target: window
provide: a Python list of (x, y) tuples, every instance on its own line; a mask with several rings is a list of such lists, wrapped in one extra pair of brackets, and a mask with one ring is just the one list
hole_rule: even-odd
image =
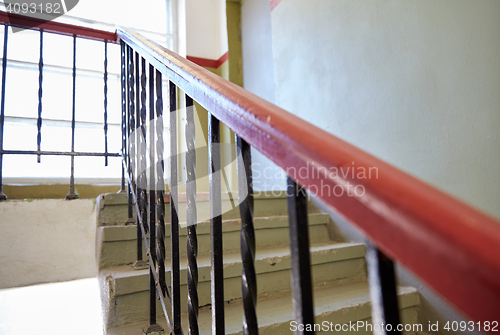
[[(27, 30), (13, 34), (10, 29), (9, 34), (5, 109), (4, 150), (37, 150), (37, 134), (40, 32)], [(43, 79), (41, 151), (71, 151), (72, 85), (73, 37), (43, 33)], [(123, 1), (108, 1), (86, 0), (80, 2), (69, 14), (55, 20), (61, 22), (94, 27), (98, 29), (113, 31), (116, 25), (133, 28), (149, 38), (175, 51), (177, 47), (177, 40), (174, 28), (176, 24), (173, 15), (175, 4), (174, 0)], [(77, 38), (77, 50), (76, 57), (77, 67), (76, 86), (75, 151), (104, 152), (104, 43)], [(70, 174), (70, 156), (42, 156), (39, 164), (35, 155), (4, 155), (3, 164), (4, 183), (51, 182), (67, 182)], [(108, 113), (108, 152), (118, 152), (121, 148), (121, 125), (120, 46), (115, 44), (108, 44)], [(93, 183), (118, 182), (121, 176), (121, 162), (119, 158), (109, 157), (108, 166), (104, 166), (104, 157), (75, 157), (75, 178), (77, 182)], [(4, 27), (0, 25), (0, 48), (3, 48)]]

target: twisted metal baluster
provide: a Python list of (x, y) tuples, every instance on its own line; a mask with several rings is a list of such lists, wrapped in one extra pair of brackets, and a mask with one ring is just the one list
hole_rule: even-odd
[[(142, 220), (142, 185), (145, 183), (141, 180), (143, 176), (141, 168), (142, 137), (141, 114), (140, 85), (140, 74), (139, 65), (140, 61), (138, 53), (134, 52), (132, 48), (129, 48), (129, 56), (133, 62), (135, 54), (135, 97), (132, 95), (129, 99), (135, 99), (135, 110), (131, 110), (131, 112), (135, 112), (136, 125), (135, 132), (135, 155), (136, 183), (136, 188), (137, 202), (139, 210), (136, 214), (137, 218), (137, 235), (141, 236), (140, 220)], [(141, 263), (139, 263), (139, 258), (135, 265), (138, 266), (134, 268), (147, 267), (150, 262), (146, 261), (142, 262), (142, 241), (137, 243), (138, 247), (138, 257), (139, 255), (139, 243), (141, 243), (140, 259)], [(144, 225), (144, 230), (147, 234), (147, 225)], [(131, 72), (134, 72), (132, 68)]]
[(389, 334), (401, 334), (397, 327), (400, 323), (398, 300), (394, 267), (393, 261), (380, 251), (371, 241), (366, 241), (366, 255), (372, 312), (372, 318), (373, 324), (386, 324), (383, 329), (374, 329), (374, 334), (378, 335)]
[[(155, 149), (155, 130), (153, 124), (155, 116), (155, 110), (154, 97), (155, 93), (154, 80), (154, 69), (153, 65), (149, 64), (149, 74), (148, 78), (149, 88), (149, 121), (148, 125), (149, 131), (149, 144), (148, 148), (149, 154), (149, 195), (148, 199), (149, 211), (149, 250), (153, 265), (150, 269), (150, 324), (146, 332), (146, 334), (157, 331), (161, 331), (164, 329), (157, 324), (156, 309), (156, 301), (159, 297), (156, 287), (156, 280), (154, 274), (156, 271), (157, 258), (156, 249), (157, 245), (156, 236), (156, 203), (155, 198), (156, 194), (155, 185)], [(146, 71), (145, 65), (146, 67), (145, 59), (143, 59), (142, 65), (143, 75)]]
[(238, 153), (241, 153), (241, 159), (237, 159), (240, 211), (242, 224), (240, 234), (240, 240), (242, 261), (243, 265), (242, 270), (242, 297), (244, 309), (243, 324), (243, 335), (258, 334), (258, 326), (256, 312), (257, 287), (256, 282), (256, 275), (254, 262), (255, 258), (255, 235), (253, 221), (254, 202), (251, 163), (251, 146), (236, 134), (236, 142)]
[[(37, 137), (37, 150), (40, 151), (41, 149), (41, 138), (42, 116), (42, 99), (43, 87), (42, 89), (43, 81), (43, 31), (41, 28), (40, 33), (40, 46), (39, 65), (38, 63), (39, 69), (39, 78), (38, 101), (38, 113), (37, 128), (38, 132)], [(37, 156), (37, 162), (40, 163), (41, 161), (41, 156), (39, 153)]]
[(173, 334), (177, 335), (181, 333), (181, 310), (180, 287), (180, 268), (179, 245), (179, 220), (176, 206), (178, 205), (178, 195), (177, 142), (177, 89), (175, 84), (170, 81), (169, 86), (170, 124), (170, 233), (171, 255), (171, 296), (172, 314)]
[[(147, 212), (146, 208), (147, 202), (147, 181), (146, 172), (147, 168), (146, 153), (147, 146), (146, 139), (146, 80), (145, 59), (141, 57), (142, 65), (142, 71), (140, 76), (141, 92), (140, 99), (141, 97), (140, 121), (141, 119), (141, 130), (139, 134), (140, 138), (140, 171), (138, 171), (141, 177), (141, 210), (142, 222), (147, 222)], [(148, 234), (149, 229), (145, 223), (144, 227), (146, 228)]]
[[(292, 286), (294, 317), (295, 321), (299, 324), (314, 324), (314, 317), (310, 255), (308, 226), (306, 193), (292, 178), (287, 177), (287, 199), (289, 219), (289, 227), (292, 269)], [(302, 330), (298, 329), (295, 334), (314, 334), (314, 331)]]
[(195, 176), (196, 164), (195, 137), (195, 129), (194, 114), (193, 99), (185, 94), (186, 104), (186, 125), (185, 132), (187, 147), (186, 158), (187, 180), (186, 184), (187, 202), (187, 250), (188, 266), (187, 270), (188, 282), (188, 305), (189, 335), (199, 335), (198, 321), (199, 304), (197, 288), (198, 284), (198, 270), (197, 261), (198, 245), (196, 228), (197, 224), (196, 191), (196, 180)]
[(212, 327), (214, 335), (225, 335), (224, 310), (224, 287), (223, 246), (221, 191), (221, 164), (220, 141), (220, 123), (218, 119), (211, 114), (208, 114), (208, 124), (209, 142), (208, 149), (209, 159), (209, 176), (210, 218), (211, 258), (211, 292), (212, 314)]
[[(121, 66), (121, 72), (120, 76), (121, 84), (121, 99), (122, 104), (121, 108), (122, 114), (126, 114), (127, 108), (127, 104), (129, 103), (128, 86), (128, 69), (127, 71), (128, 65), (128, 48), (122, 40), (120, 43)], [(123, 132), (123, 127), (122, 130)]]
[[(129, 145), (124, 147), (127, 160), (127, 174), (132, 177), (132, 181), (134, 177), (132, 174), (131, 159), (133, 154), (131, 150), (132, 148), (132, 141), (130, 141), (131, 127), (131, 119), (134, 113), (134, 59), (131, 55), (131, 48), (127, 48), (127, 64), (128, 68), (127, 75), (127, 92), (128, 110), (127, 108), (128, 116), (128, 122), (125, 130), (128, 137), (124, 139), (124, 143)], [(128, 198), (128, 218), (125, 224), (134, 224), (132, 205), (131, 183), (130, 185), (129, 183), (127, 192)], [(139, 226), (137, 232), (137, 249), (138, 257), (140, 251), (142, 257), (142, 241)], [(105, 108), (104, 115), (104, 119), (106, 123), (107, 112)], [(105, 123), (105, 130), (107, 130), (107, 126)], [(106, 82), (104, 85), (106, 92)], [(105, 79), (108, 74), (105, 73)], [(106, 64), (107, 60), (104, 61)], [(139, 248), (140, 243), (141, 247)]]
[(157, 193), (157, 252), (160, 286), (164, 297), (167, 295), (167, 289), (165, 275), (165, 259), (166, 255), (165, 244), (165, 220), (164, 222), (165, 213), (164, 190), (165, 186), (164, 177), (164, 165), (163, 156), (164, 150), (163, 129), (163, 111), (162, 88), (162, 76), (160, 71), (156, 70), (156, 136), (156, 148), (157, 160), (156, 164), (157, 174), (157, 186), (156, 184)]
[[(134, 174), (135, 160), (135, 144), (133, 139), (135, 127), (135, 103), (134, 98), (135, 92), (134, 83), (135, 79), (134, 72), (134, 65), (133, 52), (130, 47), (128, 50), (128, 57), (127, 57), (129, 61), (128, 65), (129, 69), (128, 74), (128, 99), (129, 103), (128, 114), (129, 120), (128, 139), (128, 172), (131, 177), (132, 183), (131, 187), (135, 188), (135, 178)], [(132, 208), (131, 203), (127, 223), (134, 223)], [(138, 237), (138, 253), (140, 249), (140, 259), (138, 256), (137, 260), (142, 259), (142, 240)], [(141, 235), (139, 225), (137, 231), (137, 236), (140, 237)]]

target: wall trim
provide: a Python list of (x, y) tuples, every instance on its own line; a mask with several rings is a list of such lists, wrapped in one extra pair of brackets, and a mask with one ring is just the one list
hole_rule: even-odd
[(283, 0), (270, 0), (270, 5), (271, 11), (275, 9), (275, 7)]
[(216, 69), (219, 68), (222, 64), (228, 60), (228, 51), (217, 60), (202, 58), (190, 56), (185, 57), (190, 61), (198, 65), (203, 67), (207, 67)]

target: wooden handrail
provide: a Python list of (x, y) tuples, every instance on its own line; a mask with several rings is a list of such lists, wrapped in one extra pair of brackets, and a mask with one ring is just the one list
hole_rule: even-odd
[[(292, 167), (297, 173), (291, 176), (301, 185), (312, 192), (320, 190), (317, 197), (332, 209), (355, 225), (382, 250), (391, 257), (405, 266), (456, 307), (476, 321), (497, 321), (500, 314), (500, 222), (491, 217), (415, 178), (406, 173), (237, 86), (145, 38), (129, 30), (117, 29), (118, 37), (132, 47), (191, 97), (237, 134), (279, 166), (289, 172)], [(358, 179), (350, 173), (346, 176), (324, 173), (335, 168), (339, 170), (376, 168), (378, 172), (377, 178)], [(353, 197), (348, 194), (348, 184), (365, 188), (364, 194), (357, 192)], [(325, 194), (320, 191), (329, 188), (333, 190), (336, 186), (337, 194), (344, 190), (343, 195)]]
[(8, 24), (16, 27), (29, 29), (42, 30), (48, 32), (71, 36), (77, 35), (77, 37), (101, 41), (106, 41), (112, 43), (117, 43), (117, 36), (116, 32), (112, 32), (74, 25), (51, 21), (47, 21), (31, 17), (0, 11), (0, 23), (4, 24)]

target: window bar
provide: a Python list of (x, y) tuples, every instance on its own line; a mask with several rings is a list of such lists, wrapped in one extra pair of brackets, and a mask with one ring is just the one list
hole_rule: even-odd
[[(41, 28), (40, 33), (39, 59), (39, 78), (38, 101), (38, 108), (37, 131), (38, 129), (37, 138), (37, 151), (41, 152), (41, 138), (42, 116), (42, 97), (43, 89), (42, 91), (43, 77), (43, 31)], [(41, 156), (39, 153), (37, 156), (37, 163), (41, 163)]]
[[(128, 46), (125, 52), (125, 45), (123, 41), (120, 42), (121, 52), (121, 73), (120, 77), (121, 81), (122, 107), (122, 116), (128, 113), (128, 104), (130, 103), (129, 90), (128, 79), (129, 75), (128, 68), (128, 64), (129, 60), (128, 55)], [(131, 210), (131, 203), (132, 195), (130, 189), (128, 189), (127, 194), (128, 205), (128, 209), (129, 215)], [(128, 164), (129, 154), (125, 155), (126, 153), (122, 151), (122, 161)], [(105, 133), (106, 131), (106, 120), (107, 116), (105, 107)], [(122, 124), (122, 140), (123, 138), (125, 129)], [(106, 103), (106, 96), (105, 98), (105, 105)], [(128, 223), (128, 219), (126, 223)], [(106, 81), (105, 84), (106, 87)]]
[(221, 167), (220, 144), (220, 121), (211, 114), (209, 114), (208, 124), (209, 140), (209, 162), (210, 166), (209, 177), (210, 218), (211, 252), (211, 292), (212, 314), (212, 335), (225, 335), (224, 314), (223, 251), (221, 204)]
[(395, 334), (402, 334), (396, 328), (400, 323), (397, 294), (396, 289), (396, 284), (393, 261), (386, 256), (371, 242), (366, 242), (366, 255), (369, 281), (372, 312), (372, 318), (373, 324), (378, 325), (384, 324), (384, 327), (375, 327), (374, 334), (379, 335), (383, 335), (388, 333)]
[[(122, 111), (121, 128), (122, 126), (122, 156), (125, 157), (126, 153), (126, 140), (127, 142), (126, 135), (126, 108), (123, 108)], [(127, 67), (129, 62), (129, 57), (130, 47), (126, 46), (125, 56), (126, 58), (126, 63), (124, 71), (125, 71), (125, 79), (124, 79), (126, 83), (124, 87), (126, 91), (127, 99), (128, 100), (130, 99), (129, 95), (128, 79), (128, 75), (129, 75)], [(125, 168), (122, 163), (122, 174), (121, 185), (120, 189), (117, 193), (122, 193), (126, 192), (125, 189)], [(106, 83), (105, 86), (106, 88)]]
[(105, 141), (104, 143), (106, 156), (105, 157), (105, 166), (108, 166), (108, 155), (107, 157), (108, 149), (108, 141), (107, 139), (108, 131), (107, 116), (108, 118), (107, 111), (108, 103), (107, 99), (108, 87), (108, 61), (107, 54), (108, 56), (107, 47), (107, 42), (105, 39), (104, 44), (104, 133)]
[[(125, 157), (126, 151), (126, 115), (128, 107), (131, 98), (129, 95), (129, 80), (130, 70), (129, 72), (130, 52), (131, 48), (122, 41), (121, 44), (123, 45), (122, 52), (122, 57), (126, 58), (122, 64), (122, 71), (124, 74), (122, 86), (122, 94), (126, 96), (126, 102), (122, 107), (122, 118), (121, 122), (122, 132), (122, 156)], [(122, 163), (122, 172), (121, 187), (118, 193), (122, 193), (125, 192), (125, 168)], [(105, 136), (107, 131), (106, 119), (107, 115), (106, 106), (107, 99), (105, 95)], [(128, 198), (130, 199), (130, 192), (127, 191)], [(105, 82), (105, 93), (106, 95), (106, 80)], [(107, 145), (107, 143), (104, 144)], [(107, 161), (104, 162), (107, 163)]]
[[(75, 33), (73, 36), (73, 70), (72, 74), (73, 82), (73, 88), (72, 111), (72, 136), (71, 149), (71, 153), (74, 153), (75, 135), (75, 125), (76, 103), (76, 38), (77, 38)], [(75, 193), (74, 186), (74, 160), (75, 156), (71, 154), (71, 167), (70, 184), (70, 188), (69, 192), (66, 196), (66, 200), (77, 199), (79, 196)], [(124, 182), (124, 178), (123, 167), (122, 168), (122, 187)]]
[[(300, 187), (289, 176), (287, 179), (287, 197), (289, 218), (290, 234), (291, 259), (292, 263), (292, 287), (293, 297), (294, 319), (299, 324), (314, 324), (314, 318), (312, 288), (308, 229), (307, 206), (307, 201), (304, 189)], [(314, 331), (296, 331), (296, 334), (314, 334)]]
[(181, 333), (181, 322), (180, 271), (179, 242), (179, 225), (177, 208), (178, 202), (178, 191), (177, 144), (177, 89), (174, 83), (169, 81), (170, 131), (170, 219), (171, 258), (171, 277), (172, 321), (173, 333), (177, 335)]
[(163, 118), (162, 80), (162, 75), (160, 71), (156, 70), (156, 150), (157, 158), (156, 162), (157, 180), (156, 188), (157, 214), (157, 247), (158, 266), (160, 286), (162, 291), (163, 297), (167, 297), (167, 289), (165, 275), (165, 259), (166, 255), (165, 244), (165, 210), (164, 191), (165, 187), (164, 174), (164, 163), (163, 159), (164, 149), (163, 131), (164, 133)]
[[(128, 104), (124, 108), (128, 114), (126, 117), (127, 121), (127, 130), (126, 128), (127, 138), (126, 142), (127, 146), (126, 150), (127, 156), (127, 172), (130, 181), (127, 188), (128, 202), (128, 218), (126, 222), (127, 225), (136, 223), (133, 217), (133, 200), (131, 195), (131, 191), (134, 187), (135, 181), (134, 173), (133, 172), (135, 164), (131, 163), (135, 161), (135, 154), (133, 137), (135, 126), (135, 107), (134, 100), (135, 96), (134, 91), (134, 70), (133, 55), (131, 49), (127, 47), (127, 52), (126, 57), (127, 61), (126, 66), (124, 64), (124, 69), (127, 75), (124, 79), (126, 83), (126, 91), (123, 93), (127, 95)], [(142, 241), (140, 228), (138, 225), (137, 230), (137, 260), (142, 260)]]
[[(240, 214), (242, 223), (241, 227), (240, 238), (242, 262), (242, 297), (244, 310), (243, 323), (243, 335), (250, 335), (258, 334), (258, 326), (256, 312), (257, 294), (256, 275), (254, 262), (255, 258), (255, 235), (253, 221), (254, 202), (253, 193), (253, 186), (251, 166), (251, 147), (247, 142), (236, 134), (237, 158), (237, 167), (239, 190), (239, 202)], [(237, 157), (241, 154), (241, 159)]]
[(3, 192), (3, 140), (4, 126), (5, 104), (5, 98), (6, 80), (7, 58), (8, 29), (8, 25), (7, 22), (4, 26), (4, 42), (3, 49), (2, 72), (2, 86), (0, 106), (0, 200), (6, 200), (7, 196)]
[[(123, 40), (121, 43), (124, 45), (125, 51), (125, 62), (123, 63), (124, 69), (121, 70), (124, 71), (124, 78), (125, 84), (123, 88), (127, 97), (127, 102), (131, 98), (128, 96), (129, 92), (128, 74), (128, 68), (130, 47), (124, 44)], [(126, 119), (127, 107), (122, 108), (122, 118), (121, 122), (122, 132), (122, 156), (125, 157), (126, 153)], [(125, 168), (122, 163), (122, 172), (121, 185), (120, 190), (116, 193), (125, 193)], [(106, 137), (107, 129), (106, 121), (107, 115), (107, 95), (106, 97), (107, 86), (106, 82), (107, 74), (105, 74), (105, 135)], [(107, 136), (105, 140), (105, 145), (107, 145)], [(105, 164), (107, 164), (107, 158), (106, 156)], [(129, 199), (131, 197), (128, 195)], [(104, 61), (107, 62), (107, 60)]]
[(125, 189), (125, 169), (122, 163), (122, 170), (121, 183), (120, 190), (116, 193), (122, 193), (126, 192)]
[(197, 192), (195, 173), (196, 167), (195, 132), (195, 128), (193, 99), (186, 94), (185, 96), (186, 106), (186, 123), (185, 132), (187, 148), (186, 154), (187, 178), (186, 184), (187, 206), (186, 212), (187, 234), (187, 253), (188, 265), (187, 270), (188, 302), (189, 335), (199, 335), (198, 323), (199, 303), (197, 288), (198, 284), (198, 268), (197, 261), (198, 245), (196, 228), (197, 224), (196, 191)]
[[(153, 125), (155, 112), (154, 103), (154, 68), (150, 63), (149, 68), (149, 121), (147, 125), (149, 136), (149, 144), (148, 148), (149, 152), (149, 194), (148, 201), (149, 209), (148, 213), (149, 223), (149, 250), (153, 265), (150, 269), (150, 323), (148, 328), (146, 334), (153, 332), (159, 332), (163, 331), (163, 328), (157, 324), (156, 313), (156, 301), (158, 297), (155, 278), (153, 272), (156, 271), (156, 263), (157, 259), (156, 250), (156, 203), (155, 198), (156, 194), (155, 189), (156, 180), (155, 175), (155, 133)], [(145, 82), (146, 68), (146, 63), (144, 57), (142, 60), (142, 72)]]

